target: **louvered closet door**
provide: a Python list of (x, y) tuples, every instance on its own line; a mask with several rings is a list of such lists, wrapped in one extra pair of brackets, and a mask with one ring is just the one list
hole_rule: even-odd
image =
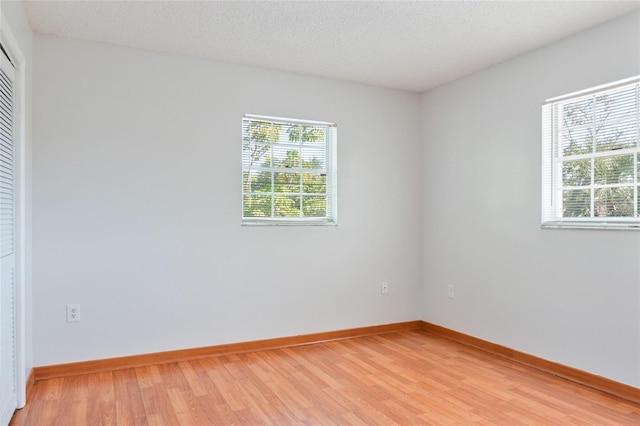
[(0, 425), (7, 425), (17, 405), (16, 374), (16, 333), (15, 258), (14, 250), (15, 244), (14, 219), (15, 214), (14, 201), (15, 194), (14, 173), (14, 68), (1, 50), (0, 53), (0, 285), (1, 289), (0, 294), (0, 394), (1, 412)]

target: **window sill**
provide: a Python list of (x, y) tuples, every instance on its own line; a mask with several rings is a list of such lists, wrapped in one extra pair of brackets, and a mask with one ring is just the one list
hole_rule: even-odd
[(640, 222), (636, 221), (632, 222), (616, 221), (595, 221), (591, 222), (563, 221), (555, 221), (553, 222), (546, 222), (541, 225), (541, 229), (569, 229), (614, 230), (623, 230), (640, 231)]
[(244, 219), (241, 224), (243, 226), (337, 226), (337, 222), (329, 219), (298, 219), (300, 220), (292, 219), (262, 219), (256, 220), (248, 219)]

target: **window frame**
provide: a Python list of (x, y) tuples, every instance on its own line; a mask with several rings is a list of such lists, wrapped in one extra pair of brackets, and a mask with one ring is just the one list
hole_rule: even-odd
[[(241, 222), (242, 226), (265, 225), (293, 226), (306, 225), (337, 225), (337, 125), (332, 122), (318, 121), (250, 114), (246, 114), (242, 117), (241, 190)], [(263, 194), (271, 196), (272, 210), (270, 216), (259, 217), (245, 216), (245, 172), (250, 171), (252, 166), (245, 163), (245, 126), (246, 122), (258, 122), (289, 126), (303, 126), (324, 127), (325, 131), (323, 139), (323, 150), (325, 165), (323, 169), (312, 168), (308, 169), (299, 166), (292, 169), (284, 168), (279, 172), (280, 168), (260, 166), (255, 167), (259, 170), (271, 172), (272, 190)], [(273, 199), (280, 193), (273, 188), (276, 173), (297, 173), (301, 174), (300, 191), (300, 217), (284, 216), (274, 216)], [(316, 172), (324, 170), (326, 177), (325, 191), (316, 193), (304, 193), (302, 179), (307, 170)], [(305, 197), (321, 197), (325, 198), (325, 216), (315, 217), (303, 217), (303, 201)], [(296, 143), (289, 141), (280, 143), (276, 142), (258, 143), (272, 148), (275, 146), (292, 147), (296, 144), (301, 153), (304, 141), (300, 135), (300, 141)], [(264, 193), (251, 193), (253, 195)]]
[[(603, 85), (546, 100), (542, 107), (543, 138), (542, 149), (542, 205), (541, 218), (542, 228), (603, 229), (640, 230), (640, 75)], [(622, 129), (626, 118), (609, 119), (608, 116), (598, 122), (596, 114), (598, 97), (626, 88), (632, 87), (635, 93), (632, 97), (633, 110), (628, 119), (633, 122), (630, 133), (635, 143), (635, 147), (617, 148), (598, 150), (596, 125), (614, 124), (611, 129)], [(575, 125), (569, 129), (584, 127), (592, 132), (589, 137), (591, 145), (588, 152), (566, 156), (563, 152), (561, 108), (567, 103), (575, 103), (592, 98), (593, 114), (587, 124)], [(629, 187), (632, 191), (634, 216), (596, 216), (596, 191), (604, 189), (623, 188)], [(611, 159), (623, 156), (631, 156), (631, 164), (633, 179), (628, 182), (597, 182), (595, 166), (598, 159)], [(563, 191), (589, 191), (589, 217), (563, 217)], [(590, 183), (581, 185), (568, 185), (564, 182), (563, 167), (564, 163), (585, 161), (590, 159)]]

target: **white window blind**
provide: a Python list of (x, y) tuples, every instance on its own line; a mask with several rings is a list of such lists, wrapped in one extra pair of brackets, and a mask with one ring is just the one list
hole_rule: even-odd
[(242, 119), (242, 224), (337, 224), (336, 126), (332, 123), (248, 115)]
[(604, 228), (640, 229), (640, 76), (617, 83), (549, 100), (543, 106), (543, 190), (542, 227)]

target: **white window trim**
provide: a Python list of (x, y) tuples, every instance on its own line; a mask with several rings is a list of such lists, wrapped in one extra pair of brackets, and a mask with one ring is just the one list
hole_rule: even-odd
[[(318, 125), (327, 127), (325, 156), (327, 181), (326, 183), (327, 215), (323, 217), (244, 217), (244, 186), (241, 186), (241, 209), (242, 215), (241, 222), (242, 226), (334, 226), (338, 224), (337, 191), (337, 124), (330, 122), (287, 118), (249, 114), (244, 114), (243, 120), (252, 120), (271, 121), (286, 124)], [(244, 173), (244, 164), (242, 164), (242, 170)], [(308, 169), (300, 169), (301, 172)], [(298, 169), (290, 169), (295, 171)]]
[[(632, 84), (636, 84), (636, 137), (640, 139), (640, 75), (626, 79), (546, 100), (542, 109), (543, 136), (542, 151), (542, 228), (596, 229), (617, 230), (640, 230), (640, 217), (590, 217), (586, 218), (562, 217), (562, 187), (556, 183), (562, 181), (561, 157), (558, 153), (559, 147), (556, 135), (558, 134), (557, 103), (569, 100), (577, 100), (601, 92)], [(636, 147), (612, 151), (572, 156), (572, 160), (588, 159), (606, 156), (608, 157), (626, 154), (635, 154), (634, 171), (635, 183), (630, 186), (640, 187), (640, 180), (638, 174), (638, 162), (640, 162), (640, 145)], [(623, 184), (614, 184), (598, 185), (593, 182), (585, 188), (628, 186)], [(634, 194), (634, 208), (638, 209), (638, 197), (640, 197), (640, 190), (635, 189)]]

